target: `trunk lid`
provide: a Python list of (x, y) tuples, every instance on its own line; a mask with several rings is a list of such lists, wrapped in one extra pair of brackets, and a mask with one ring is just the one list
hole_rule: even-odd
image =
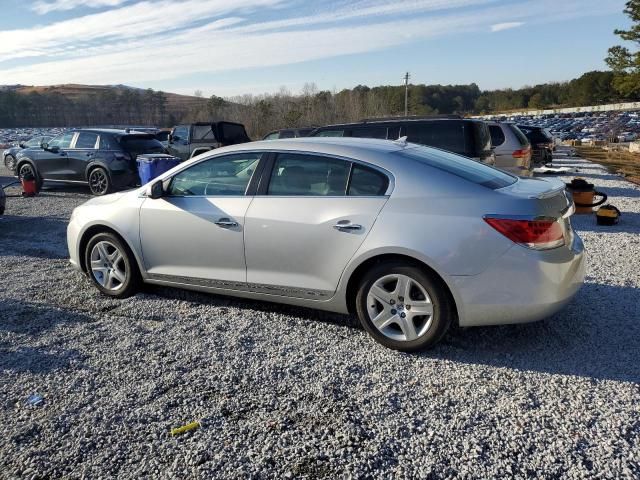
[(519, 178), (517, 182), (498, 190), (498, 192), (508, 195), (515, 200), (523, 200), (530, 204), (530, 215), (558, 218), (570, 216), (574, 211), (573, 202), (570, 195), (566, 191), (566, 184), (559, 179), (551, 178), (547, 179), (533, 178)]

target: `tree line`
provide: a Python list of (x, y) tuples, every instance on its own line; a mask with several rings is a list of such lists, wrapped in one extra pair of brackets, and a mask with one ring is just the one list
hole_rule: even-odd
[[(404, 86), (384, 86), (370, 87), (362, 85), (339, 91), (319, 90), (313, 83), (305, 85), (300, 94), (293, 94), (284, 88), (275, 94), (243, 95), (225, 99), (215, 96), (201, 102), (201, 106), (184, 111), (168, 112), (166, 95), (161, 91), (113, 88), (74, 98), (57, 93), (35, 92), (24, 94), (13, 91), (0, 91), (0, 127), (15, 127), (113, 125), (136, 124), (169, 127), (181, 122), (226, 120), (244, 123), (251, 137), (257, 138), (274, 129), (324, 125), (332, 123), (356, 121), (365, 118), (402, 115), (404, 111)], [(594, 105), (626, 100), (640, 100), (640, 92), (631, 92), (625, 95), (615, 88), (616, 75), (612, 72), (593, 71), (569, 82), (543, 84), (524, 88), (483, 91), (475, 84), (465, 85), (410, 85), (408, 95), (410, 115), (455, 114), (467, 115), (553, 107)]]

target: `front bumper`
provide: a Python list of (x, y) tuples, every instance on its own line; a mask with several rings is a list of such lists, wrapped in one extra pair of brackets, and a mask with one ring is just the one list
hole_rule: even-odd
[(79, 256), (79, 247), (78, 243), (80, 238), (80, 226), (74, 221), (73, 216), (67, 228), (67, 244), (69, 252), (70, 258), (70, 262), (75, 269), (82, 272), (81, 262)]
[(579, 236), (575, 233), (571, 247), (563, 247), (551, 250), (541, 251), (530, 250), (515, 244), (493, 267), (478, 275), (452, 277), (457, 294), (459, 321), (461, 327), (524, 323), (540, 320), (552, 315), (568, 304), (583, 284), (586, 264), (583, 243)]

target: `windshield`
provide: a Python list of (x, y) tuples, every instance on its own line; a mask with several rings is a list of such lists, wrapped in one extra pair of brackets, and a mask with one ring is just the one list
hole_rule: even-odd
[(394, 153), (404, 158), (408, 158), (457, 176), (473, 183), (478, 184), (491, 189), (499, 189), (510, 185), (516, 182), (517, 178), (506, 173), (462, 156), (435, 149), (416, 146), (415, 148), (407, 148)]

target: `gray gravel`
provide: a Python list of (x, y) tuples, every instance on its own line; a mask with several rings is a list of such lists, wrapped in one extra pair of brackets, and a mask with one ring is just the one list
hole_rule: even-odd
[[(573, 217), (584, 240), (590, 256), (587, 283), (567, 310), (541, 323), (452, 331), (436, 349), (417, 355), (393, 352), (375, 344), (352, 318), (307, 310), (154, 287), (124, 302), (105, 298), (68, 265), (64, 232), (71, 209), (89, 197), (82, 189), (48, 189), (38, 199), (8, 199), (7, 215), (0, 219), (0, 445), (0, 477), (53, 478), (225, 477), (230, 478), (350, 477), (447, 478), (545, 477), (566, 478), (640, 477), (640, 189), (593, 164), (566, 157), (556, 163), (574, 166), (601, 187), (624, 213), (618, 227), (597, 227), (593, 217)], [(172, 438), (168, 431), (195, 420), (203, 421), (200, 429)], [(45, 398), (39, 406), (24, 405), (34, 392)]]

